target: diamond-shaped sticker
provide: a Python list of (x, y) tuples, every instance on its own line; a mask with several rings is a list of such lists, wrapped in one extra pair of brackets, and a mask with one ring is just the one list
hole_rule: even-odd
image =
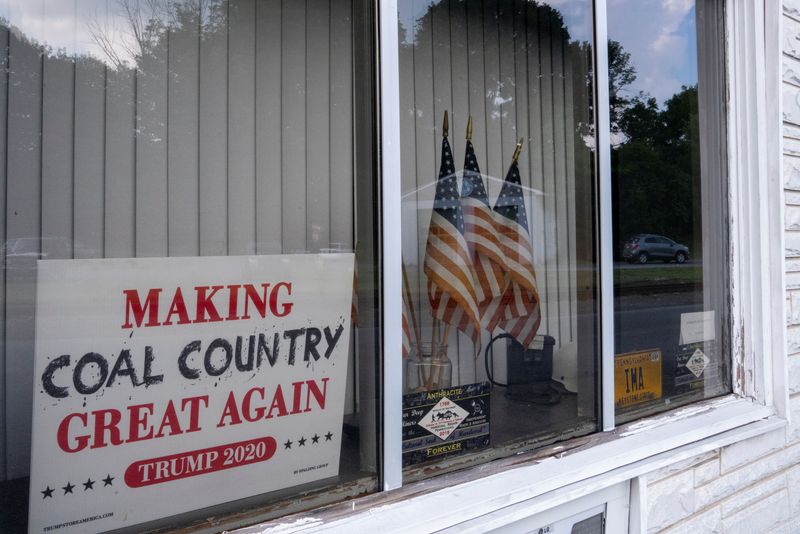
[(418, 424), (442, 440), (446, 440), (452, 433), (470, 413), (444, 396), (419, 422)]
[(698, 378), (699, 378), (707, 367), (710, 360), (698, 347), (686, 363), (686, 367)]

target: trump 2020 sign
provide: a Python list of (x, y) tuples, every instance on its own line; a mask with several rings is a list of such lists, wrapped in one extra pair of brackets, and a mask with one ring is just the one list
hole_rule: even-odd
[(38, 261), (34, 402), (29, 531), (34, 532), (94, 532), (115, 529), (337, 475), (339, 462), (349, 340), (354, 254)]

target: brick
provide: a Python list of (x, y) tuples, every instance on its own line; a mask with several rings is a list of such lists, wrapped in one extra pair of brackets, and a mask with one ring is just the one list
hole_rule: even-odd
[(800, 24), (795, 20), (788, 18), (784, 18), (783, 25), (783, 39), (782, 48), (784, 53), (791, 57), (800, 58)]
[(791, 414), (791, 422), (786, 431), (786, 437), (787, 443), (794, 443), (800, 441), (800, 396), (794, 396), (790, 398), (789, 407)]
[[(800, 93), (795, 86), (784, 83), (782, 84), (783, 100), (783, 121), (796, 125), (800, 125)], [(792, 52), (800, 57), (800, 43), (798, 43), (797, 49)]]
[(789, 495), (791, 516), (800, 522), (800, 466), (795, 466), (788, 471), (786, 476), (787, 478), (787, 484)]
[(788, 371), (789, 381), (788, 386), (790, 394), (800, 393), (800, 354), (796, 354), (788, 357)]
[(723, 518), (722, 522), (724, 534), (748, 534), (773, 532), (787, 528), (785, 524), (789, 520), (788, 491), (782, 490), (765, 498), (737, 513)]
[(794, 230), (792, 231), (800, 230), (800, 206), (794, 205), (786, 205), (785, 210), (785, 229), (788, 230)]
[(800, 289), (800, 273), (787, 273), (785, 277), (785, 281), (786, 289), (790, 291), (792, 290), (796, 290)]
[(653, 484), (648, 484), (647, 490), (648, 522), (648, 530), (658, 531), (675, 523), (691, 515), (694, 511), (694, 493), (693, 470), (688, 470)]
[(785, 270), (787, 273), (794, 272), (800, 272), (800, 260), (786, 260), (785, 263)]
[(785, 156), (800, 156), (800, 140), (795, 139), (791, 138), (784, 138), (783, 148), (783, 152)]
[(800, 0), (783, 0), (782, 6), (783, 8), (783, 12), (786, 16), (795, 18), (796, 19), (800, 19)]
[(722, 534), (722, 521), (721, 508), (715, 507), (700, 513), (692, 516), (678, 524), (661, 531), (664, 534)]
[(789, 17), (800, 18), (800, 0), (784, 0), (782, 5), (784, 14)]
[[(784, 56), (782, 69), (783, 82), (785, 86), (797, 88), (800, 87), (800, 67), (796, 58), (791, 58)], [(787, 132), (785, 127), (782, 134), (786, 137), (794, 137), (791, 131)]]
[(789, 189), (800, 190), (800, 158), (784, 157), (783, 160), (783, 170), (784, 186)]
[(723, 517), (728, 517), (740, 511), (757, 503), (771, 495), (783, 490), (787, 490), (787, 478), (784, 473), (780, 473), (747, 488), (724, 500), (721, 505)]
[(791, 354), (795, 353), (800, 352), (800, 326), (787, 326), (787, 352)]
[(718, 457), (712, 460), (695, 467), (694, 472), (694, 479), (695, 487), (705, 484), (720, 476), (721, 472), (720, 467), (720, 461)]
[(800, 234), (793, 232), (785, 232), (785, 254), (786, 258), (800, 258)]
[(800, 445), (794, 445), (784, 449), (725, 474), (707, 484), (695, 489), (695, 505), (698, 510), (716, 503), (724, 498), (734, 494), (763, 479), (800, 462)]
[(721, 473), (727, 473), (743, 465), (751, 463), (755, 460), (758, 460), (784, 447), (786, 442), (785, 435), (785, 429), (780, 429), (739, 442), (735, 443), (722, 449), (721, 454)]
[[(793, 207), (800, 206), (800, 191), (791, 189), (787, 185), (784, 192), (784, 203), (788, 208)], [(789, 228), (785, 228), (788, 230), (793, 230), (795, 229)]]
[[(785, 123), (784, 122), (782, 130), (782, 135), (789, 138), (800, 139), (800, 127)], [(796, 73), (800, 73), (800, 61), (784, 56), (784, 62), (783, 66), (784, 70), (784, 74), (786, 74), (787, 69), (792, 69)], [(790, 80), (784, 80), (794, 83), (794, 79)], [(796, 81), (800, 82), (800, 78)]]
[(792, 325), (800, 324), (800, 291), (789, 291), (787, 293), (789, 297), (789, 302), (787, 305), (787, 324)]
[(658, 470), (647, 474), (648, 483), (652, 484), (698, 465), (713, 459), (718, 459), (718, 451), (711, 451), (694, 457), (678, 462), (669, 465)]

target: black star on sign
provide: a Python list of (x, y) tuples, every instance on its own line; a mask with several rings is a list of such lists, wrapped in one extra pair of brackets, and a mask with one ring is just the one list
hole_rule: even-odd
[(71, 493), (72, 493), (72, 491), (75, 486), (68, 482), (68, 484), (61, 488), (64, 490), (64, 494)]
[(333, 435), (330, 431), (326, 434), (325, 435), (326, 441), (330, 441)]
[(92, 481), (89, 477), (85, 483), (83, 483), (84, 487), (84, 491), (91, 489), (93, 489), (93, 485), (95, 482), (96, 481)]
[(40, 491), (43, 495), (43, 499), (49, 498), (47, 497), (53, 498), (53, 495), (54, 489), (52, 489), (47, 485), (46, 490)]
[(319, 440), (320, 436), (316, 434), (312, 437), (312, 442), (316, 444), (317, 442), (318, 444)]
[(284, 444), (285, 449), (291, 449), (292, 443), (294, 443), (290, 440), (287, 440)]
[(104, 487), (107, 486), (113, 485), (112, 482), (113, 481), (115, 477), (111, 477), (109, 473), (105, 479), (102, 479), (104, 483)]
[(299, 446), (304, 446), (306, 441), (306, 438), (302, 437), (300, 438), (302, 439), (298, 440)]

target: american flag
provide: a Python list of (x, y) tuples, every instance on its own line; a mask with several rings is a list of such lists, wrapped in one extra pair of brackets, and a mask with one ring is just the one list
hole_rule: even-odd
[(506, 285), (499, 305), (489, 320), (489, 330), (499, 327), (511, 335), (526, 348), (531, 348), (541, 321), (540, 302), (536, 286), (536, 278), (534, 270), (531, 245), (518, 165), (514, 160), (509, 170), (499, 196), (495, 204), (496, 222), (504, 255), (504, 266), (506, 270)]
[(358, 269), (354, 268), (352, 289), (351, 308), (351, 322), (353, 326), (358, 327), (359, 312), (358, 307), (358, 298), (357, 294), (358, 288), (358, 279), (357, 270)]
[(464, 237), (464, 221), (462, 207), (459, 196), (452, 152), (448, 139), (444, 137), (442, 143), (440, 169), (426, 247), (424, 262), (424, 271), (427, 277), (428, 296), (433, 316), (446, 324), (453, 325), (471, 338), (477, 348), (480, 341), (480, 325), (475, 286), (467, 243)]
[(404, 290), (403, 293), (402, 326), (402, 355), (405, 359), (411, 353), (412, 343), (410, 324), (408, 317), (409, 313), (409, 304)]
[(496, 217), (490, 206), (488, 196), (482, 179), (472, 143), (467, 139), (466, 146), (461, 197), (464, 215), (464, 234), (472, 260), (476, 282), (475, 286), (478, 306), (482, 322), (487, 322), (493, 311), (497, 309), (505, 287), (504, 268), (503, 270), (504, 258), (495, 221)]

